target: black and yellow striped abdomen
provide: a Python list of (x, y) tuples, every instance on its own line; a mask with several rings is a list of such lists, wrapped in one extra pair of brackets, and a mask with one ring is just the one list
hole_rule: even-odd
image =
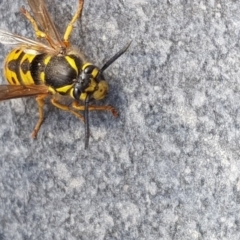
[(72, 54), (61, 56), (52, 56), (48, 54), (44, 53), (40, 54), (28, 53), (29, 52), (22, 49), (13, 49), (6, 58), (4, 66), (4, 74), (9, 84), (16, 85), (30, 85), (34, 84), (37, 85), (44, 84), (50, 86), (58, 92), (64, 94), (69, 90), (80, 74), (83, 63), (82, 59), (76, 55)]
[(30, 71), (30, 67), (31, 63), (36, 56), (37, 55), (30, 55), (23, 52), (23, 50), (19, 49), (15, 49), (9, 53), (5, 60), (4, 67), (4, 74), (9, 84), (16, 85), (26, 85), (35, 84)]

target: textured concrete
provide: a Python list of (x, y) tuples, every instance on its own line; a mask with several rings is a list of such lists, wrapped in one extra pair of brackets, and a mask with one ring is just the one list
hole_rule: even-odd
[[(72, 40), (89, 58), (92, 62), (100, 66), (117, 51), (132, 39), (132, 44), (128, 51), (106, 71), (105, 75), (110, 85), (110, 95), (99, 104), (111, 104), (119, 110), (121, 116), (116, 119), (107, 113), (94, 112), (90, 114), (91, 137), (89, 151), (84, 150), (84, 124), (74, 117), (49, 105), (45, 107), (46, 119), (35, 142), (29, 137), (38, 117), (38, 111), (34, 99), (19, 99), (0, 103), (0, 240), (19, 239), (39, 240), (54, 239), (149, 239), (179, 239), (183, 240), (204, 239), (214, 239), (236, 240), (240, 239), (240, 146), (240, 51), (239, 44), (240, 22), (240, 2), (225, 0), (193, 1), (177, 0), (140, 0), (94, 1), (86, 0), (82, 18), (76, 25)], [(0, 1), (0, 28), (29, 37), (33, 37), (32, 28), (18, 11), (23, 1)], [(76, 8), (77, 0), (65, 1), (55, 0), (49, 2), (49, 8), (62, 30)], [(0, 63), (4, 60), (9, 48), (0, 46)], [(6, 83), (2, 76), (0, 83)]]

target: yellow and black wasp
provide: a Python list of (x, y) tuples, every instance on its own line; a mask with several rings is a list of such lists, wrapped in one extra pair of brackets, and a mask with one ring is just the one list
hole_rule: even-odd
[[(0, 100), (32, 96), (36, 96), (36, 100), (39, 108), (39, 119), (31, 135), (35, 139), (44, 119), (44, 115), (43, 108), (45, 103), (45, 99), (49, 96), (52, 104), (59, 109), (70, 112), (85, 123), (85, 148), (88, 148), (89, 136), (89, 128), (88, 111), (93, 110), (101, 110), (110, 111), (114, 116), (118, 115), (117, 111), (111, 106), (102, 106), (88, 105), (92, 99), (99, 100), (103, 99), (106, 95), (108, 91), (108, 85), (104, 78), (103, 74), (104, 70), (108, 67), (127, 50), (129, 44), (126, 46), (105, 63), (101, 69), (91, 63), (87, 62), (83, 54), (70, 44), (69, 39), (71, 33), (75, 22), (81, 16), (84, 0), (78, 0), (78, 5), (77, 10), (69, 24), (67, 26), (63, 38), (60, 35), (47, 10), (44, 0), (27, 0), (29, 6), (33, 15), (23, 7), (19, 11), (31, 22), (37, 38), (42, 41), (37, 41), (4, 31), (0, 29), (0, 43), (10, 45), (14, 45), (15, 49), (10, 52), (6, 58), (4, 66), (4, 73), (9, 85), (0, 85)], [(72, 104), (67, 105), (59, 101), (59, 95), (67, 96), (73, 99)], [(84, 115), (81, 115), (78, 111), (84, 111)]]

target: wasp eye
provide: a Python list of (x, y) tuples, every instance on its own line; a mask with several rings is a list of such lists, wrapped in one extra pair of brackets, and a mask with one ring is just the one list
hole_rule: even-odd
[(77, 84), (76, 84), (73, 90), (73, 97), (77, 100), (79, 100), (81, 93), (82, 93), (79, 85)]

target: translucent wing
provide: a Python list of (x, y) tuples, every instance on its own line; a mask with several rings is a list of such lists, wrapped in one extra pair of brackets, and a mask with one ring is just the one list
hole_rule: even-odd
[(56, 50), (49, 46), (40, 42), (29, 39), (3, 30), (0, 30), (0, 43), (8, 45), (19, 45), (23, 46), (27, 49), (35, 50), (41, 53), (48, 53), (55, 54), (57, 53)]
[(47, 34), (50, 39), (54, 42), (57, 47), (62, 46), (62, 41), (59, 32), (58, 32), (56, 27), (49, 14), (45, 4), (44, 0), (27, 0), (29, 7), (30, 7), (33, 14), (35, 20), (42, 31)]
[(48, 88), (46, 85), (5, 85), (0, 85), (0, 101), (3, 100), (7, 100), (9, 99), (27, 97), (34, 96), (42, 94), (46, 94), (49, 93)]

